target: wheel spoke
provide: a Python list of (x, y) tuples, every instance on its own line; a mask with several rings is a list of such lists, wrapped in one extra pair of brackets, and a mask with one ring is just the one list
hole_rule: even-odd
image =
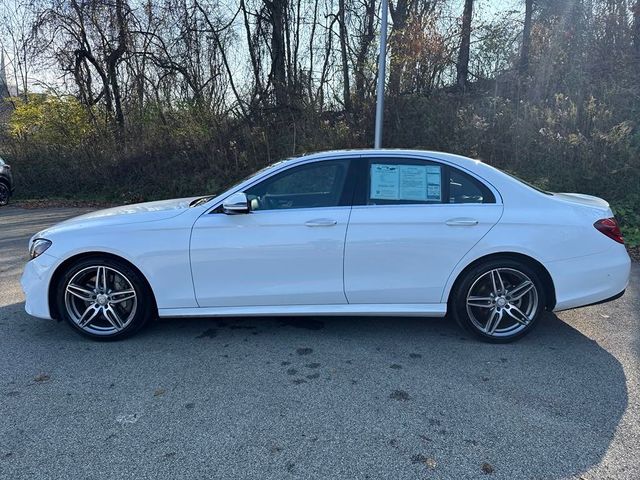
[(80, 318), (78, 323), (80, 327), (84, 327), (88, 325), (98, 314), (100, 312), (100, 308), (95, 304), (91, 304), (85, 311)]
[(492, 335), (495, 331), (499, 325), (503, 317), (503, 310), (493, 309), (490, 314), (487, 322), (485, 326), (485, 333)]
[(502, 278), (498, 269), (496, 269), (491, 271), (491, 277), (493, 288), (493, 292), (496, 297), (504, 292), (504, 284)]
[(518, 308), (514, 305), (510, 305), (508, 309), (506, 309), (508, 315), (522, 325), (527, 325), (530, 321), (529, 317)]
[(510, 301), (516, 301), (520, 299), (530, 291), (534, 288), (534, 284), (530, 280), (526, 280), (509, 292)]
[(66, 290), (70, 294), (84, 301), (92, 302), (93, 298), (94, 292), (78, 285), (72, 284), (68, 284)]
[(111, 299), (110, 304), (116, 304), (121, 303), (131, 299), (135, 298), (136, 296), (135, 290), (131, 289), (127, 290), (123, 290), (115, 292), (110, 292)]
[(115, 309), (110, 306), (104, 307), (104, 316), (111, 324), (116, 330), (121, 330), (123, 327), (123, 323), (119, 315)]
[(96, 272), (95, 287), (97, 291), (107, 291), (107, 272), (105, 266), (98, 266)]
[(493, 308), (493, 303), (494, 297), (474, 296), (469, 296), (467, 299), (467, 305), (474, 307), (485, 308)]

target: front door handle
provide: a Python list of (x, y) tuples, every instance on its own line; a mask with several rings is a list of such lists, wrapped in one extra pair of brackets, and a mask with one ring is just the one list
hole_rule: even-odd
[(312, 227), (324, 227), (333, 226), (337, 224), (337, 220), (331, 219), (327, 219), (323, 218), (321, 219), (316, 219), (305, 222), (305, 226)]
[(447, 220), (445, 223), (450, 226), (473, 226), (478, 224), (478, 220), (471, 218), (454, 218)]

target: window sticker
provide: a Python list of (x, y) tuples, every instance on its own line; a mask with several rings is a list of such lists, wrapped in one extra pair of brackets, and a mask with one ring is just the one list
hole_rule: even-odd
[(370, 188), (370, 198), (384, 200), (420, 201), (425, 202), (430, 201), (441, 202), (441, 167), (433, 165), (406, 165), (372, 164), (370, 174), (371, 183)]
[(441, 201), (441, 166), (430, 165), (432, 166), (426, 166), (427, 184), (427, 200), (432, 201)]
[(427, 190), (428, 183), (427, 178), (427, 171), (425, 166), (417, 165), (400, 165), (400, 200), (408, 200), (427, 201), (428, 197)]
[(394, 200), (399, 200), (400, 171), (399, 166), (395, 165), (372, 164), (370, 176), (371, 180), (370, 197), (371, 199)]

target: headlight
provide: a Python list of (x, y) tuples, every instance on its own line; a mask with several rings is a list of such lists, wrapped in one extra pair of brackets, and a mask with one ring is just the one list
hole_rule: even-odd
[(43, 253), (52, 245), (51, 241), (44, 239), (37, 239), (32, 242), (29, 251), (30, 259), (34, 259), (39, 256)]

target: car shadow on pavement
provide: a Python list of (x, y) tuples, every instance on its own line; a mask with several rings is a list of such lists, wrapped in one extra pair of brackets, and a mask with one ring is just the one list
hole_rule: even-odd
[[(178, 319), (160, 319), (133, 338), (119, 342), (95, 343), (76, 335), (66, 325), (29, 318), (22, 313), (23, 303), (0, 308), (0, 344), (9, 364), (0, 372), (3, 403), (0, 414), (24, 414), (31, 429), (45, 428), (40, 419), (16, 411), (46, 408), (47, 396), (20, 392), (19, 403), (9, 407), (7, 393), (46, 369), (52, 391), (79, 388), (59, 414), (82, 401), (83, 391), (109, 390), (101, 397), (93, 396), (93, 410), (100, 413), (99, 397), (107, 405), (119, 389), (126, 393), (127, 404), (139, 405), (141, 418), (153, 416), (153, 433), (130, 433), (118, 448), (126, 448), (131, 441), (153, 458), (158, 437), (168, 438), (162, 445), (169, 450), (188, 437), (190, 442), (216, 452), (216, 466), (205, 470), (202, 459), (184, 458), (174, 468), (188, 468), (192, 479), (223, 466), (241, 468), (248, 463), (260, 465), (264, 478), (422, 478), (480, 478), (489, 472), (496, 478), (561, 478), (577, 476), (598, 464), (611, 444), (616, 428), (627, 407), (626, 379), (620, 362), (595, 342), (550, 313), (532, 333), (514, 344), (488, 345), (463, 334), (449, 319), (353, 317)], [(55, 449), (73, 453), (74, 439), (59, 436)], [(46, 451), (44, 440), (34, 439), (29, 451)], [(202, 425), (215, 425), (216, 435), (212, 437)], [(12, 449), (10, 438), (2, 448)], [(176, 428), (187, 433), (175, 436)], [(173, 471), (169, 461), (163, 468)], [(153, 467), (140, 464), (138, 470)]]

